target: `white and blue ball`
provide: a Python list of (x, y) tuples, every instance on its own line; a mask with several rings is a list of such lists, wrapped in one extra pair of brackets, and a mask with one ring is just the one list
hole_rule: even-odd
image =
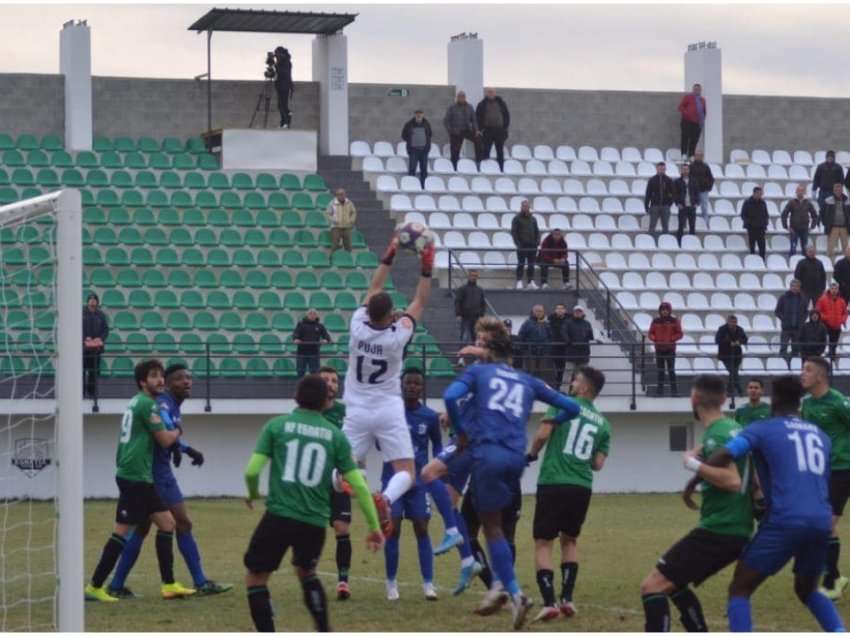
[(427, 226), (422, 223), (413, 221), (400, 224), (396, 229), (398, 243), (401, 248), (413, 251), (418, 254), (434, 243), (434, 236)]

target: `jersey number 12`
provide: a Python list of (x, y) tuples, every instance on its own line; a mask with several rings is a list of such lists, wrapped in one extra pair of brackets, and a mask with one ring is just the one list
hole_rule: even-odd
[[(386, 373), (388, 366), (388, 361), (381, 359), (370, 359), (369, 362), (374, 370), (370, 375), (369, 373), (367, 380), (368, 384), (377, 384), (381, 382), (381, 377)], [(365, 356), (357, 356), (356, 371), (357, 381), (361, 384), (365, 382), (363, 378), (364, 374), (364, 363), (366, 360)]]
[(823, 475), (825, 468), (825, 457), (823, 449), (823, 443), (816, 433), (805, 433), (802, 439), (799, 431), (793, 432), (786, 437), (794, 442), (795, 446), (798, 468), (799, 472), (809, 472), (818, 475)]

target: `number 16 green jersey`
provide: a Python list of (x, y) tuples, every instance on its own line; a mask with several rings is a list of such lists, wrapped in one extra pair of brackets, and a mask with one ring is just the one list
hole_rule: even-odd
[[(554, 427), (551, 435), (547, 443), (538, 478), (538, 485), (573, 485), (592, 489), (593, 475), (592, 462), (598, 452), (608, 456), (610, 448), (610, 425), (592, 403), (584, 399), (573, 397), (580, 407), (580, 416)], [(544, 416), (546, 420), (555, 417), (557, 410), (551, 406)]]

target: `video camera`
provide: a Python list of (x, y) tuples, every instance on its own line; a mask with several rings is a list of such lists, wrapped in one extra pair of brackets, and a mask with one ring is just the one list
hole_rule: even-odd
[(267, 56), (265, 62), (266, 68), (264, 72), (264, 77), (267, 79), (274, 79), (276, 74), (275, 65), (275, 56), (273, 52), (267, 52)]

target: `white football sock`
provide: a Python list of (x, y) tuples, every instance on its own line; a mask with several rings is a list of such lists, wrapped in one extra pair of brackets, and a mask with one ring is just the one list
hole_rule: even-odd
[(403, 470), (395, 473), (389, 481), (383, 494), (388, 500), (391, 505), (412, 487), (413, 480), (409, 472)]

